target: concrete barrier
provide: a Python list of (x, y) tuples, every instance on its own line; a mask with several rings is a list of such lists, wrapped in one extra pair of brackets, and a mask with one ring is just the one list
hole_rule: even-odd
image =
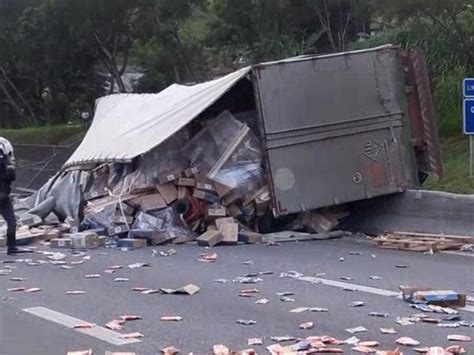
[(358, 231), (370, 234), (379, 234), (388, 231), (397, 231), (455, 235), (474, 236), (474, 195), (462, 195), (443, 192), (419, 190), (409, 190), (403, 193), (392, 195), (356, 203), (350, 206), (351, 215), (345, 223), (346, 227), (354, 231)]

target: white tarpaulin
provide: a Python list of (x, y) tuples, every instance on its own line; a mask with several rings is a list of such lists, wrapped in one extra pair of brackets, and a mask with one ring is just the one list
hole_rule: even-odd
[(191, 86), (186, 86), (174, 84), (157, 94), (117, 94), (103, 97), (98, 100), (95, 114), (92, 124), (83, 141), (67, 162), (64, 167), (87, 163), (114, 162), (126, 162), (149, 151), (164, 141), (185, 126), (220, 98), (241, 79), (250, 72), (251, 68), (247, 67), (215, 80)]

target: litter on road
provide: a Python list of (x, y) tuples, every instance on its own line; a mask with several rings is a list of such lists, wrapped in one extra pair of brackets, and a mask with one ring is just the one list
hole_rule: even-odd
[(172, 321), (174, 322), (181, 321), (183, 318), (179, 316), (164, 316), (160, 318), (160, 321)]
[(367, 331), (369, 330), (364, 327), (360, 326), (359, 327), (351, 328), (346, 329), (347, 332), (353, 334), (365, 332), (369, 332)]
[(200, 288), (197, 286), (193, 284), (189, 284), (185, 286), (177, 289), (174, 289), (160, 288), (160, 292), (161, 292), (165, 294), (176, 294), (193, 295), (199, 292)]
[(245, 325), (255, 325), (257, 322), (253, 320), (249, 320), (239, 319), (235, 322), (238, 324)]
[(400, 337), (402, 338), (398, 338), (396, 341), (397, 344), (405, 346), (416, 346), (420, 345), (420, 342), (412, 338), (408, 337)]

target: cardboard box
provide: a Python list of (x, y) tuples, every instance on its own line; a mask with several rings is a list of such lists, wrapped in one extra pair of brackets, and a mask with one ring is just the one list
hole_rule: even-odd
[(141, 197), (140, 198), (140, 207), (142, 211), (147, 212), (151, 212), (166, 208), (167, 206), (166, 202), (162, 196), (160, 196), (162, 195), (158, 193), (156, 194), (149, 195)]
[(465, 307), (467, 298), (465, 294), (460, 294), (452, 290), (435, 290), (430, 288), (410, 287), (403, 287), (402, 290), (402, 296), (404, 300), (411, 303), (422, 302), (426, 302), (427, 304), (438, 305), (444, 307)]
[(119, 239), (117, 242), (117, 247), (121, 248), (134, 249), (145, 247), (147, 246), (147, 241), (144, 239), (125, 238), (123, 239)]
[(117, 205), (117, 211), (120, 213), (122, 213), (122, 210), (125, 214), (129, 215), (133, 215), (135, 211), (135, 208), (127, 204), (122, 202)]
[(263, 238), (261, 234), (253, 232), (247, 231), (240, 231), (238, 235), (238, 241), (241, 242), (248, 244), (252, 244), (261, 243), (263, 242)]
[(194, 187), (196, 183), (196, 180), (192, 178), (181, 178), (177, 180), (176, 183), (177, 186), (183, 186)]
[(88, 192), (84, 194), (84, 198), (87, 202), (88, 201), (102, 197), (106, 196), (107, 194), (107, 193), (104, 188), (99, 190), (96, 190)]
[(159, 184), (166, 184), (173, 181), (178, 180), (181, 176), (181, 171), (177, 170), (169, 170), (162, 172), (155, 175), (156, 179), (157, 180)]
[(234, 223), (234, 221), (233, 217), (226, 217), (224, 218), (220, 218), (216, 219), (215, 223), (218, 230), (220, 230), (223, 224), (230, 223)]
[(235, 189), (225, 195), (222, 199), (222, 203), (224, 206), (228, 206), (241, 200), (244, 198), (244, 195), (241, 190)]
[(203, 246), (207, 246), (212, 247), (222, 242), (223, 238), (223, 234), (219, 231), (216, 231), (208, 230), (197, 238), (197, 241), (198, 245)]
[(219, 197), (223, 197), (232, 191), (232, 188), (226, 185), (216, 182), (214, 182), (214, 185), (217, 193)]
[(184, 186), (178, 186), (178, 199), (181, 200), (181, 199), (185, 199), (191, 196), (191, 192), (189, 188)]
[(173, 239), (172, 243), (176, 245), (181, 244), (182, 244), (189, 242), (197, 240), (195, 236), (181, 236), (174, 239)]
[(257, 190), (249, 192), (245, 197), (245, 201), (243, 202), (243, 206), (246, 206), (251, 203), (256, 199), (260, 197), (264, 199), (266, 195), (268, 198), (267, 197), (268, 201), (270, 197), (269, 191), (269, 187), (266, 185), (261, 188)]
[(83, 232), (79, 232), (81, 233), (74, 233), (69, 236), (72, 242), (72, 247), (75, 248), (87, 249), (100, 247), (102, 243), (97, 233)]
[(226, 210), (225, 208), (221, 206), (222, 207), (209, 207), (206, 211), (206, 219), (210, 221), (219, 218), (226, 217)]
[(134, 219), (133, 216), (125, 215), (123, 215), (118, 211), (117, 210), (112, 221), (113, 223), (118, 224), (132, 224)]
[(53, 248), (72, 248), (73, 246), (72, 239), (70, 238), (55, 238), (50, 241), (50, 247)]
[(115, 226), (108, 228), (108, 235), (111, 236), (119, 235), (124, 233), (128, 233), (129, 231), (129, 227), (126, 225), (117, 225), (119, 226)]
[(196, 181), (195, 188), (205, 192), (211, 193), (217, 195), (217, 192), (213, 183), (209, 181), (205, 182), (202, 182)]
[(158, 191), (161, 195), (167, 204), (169, 205), (178, 199), (178, 194), (176, 186), (172, 183), (167, 183), (169, 184), (157, 185), (156, 187)]
[(236, 223), (225, 223), (220, 225), (219, 231), (222, 233), (223, 237), (222, 243), (229, 244), (237, 244), (238, 242), (239, 225)]
[(185, 177), (189, 178), (199, 173), (199, 169), (196, 167), (189, 167), (191, 168), (187, 168), (184, 172)]
[(154, 216), (143, 212), (139, 212), (136, 217), (136, 219), (134, 225), (134, 229), (145, 229), (143, 230), (149, 229), (156, 230), (162, 228), (164, 222), (163, 219)]
[(193, 196), (197, 198), (211, 203), (215, 203), (219, 202), (219, 198), (217, 195), (199, 190), (197, 189), (195, 189), (193, 195)]
[(227, 211), (229, 215), (235, 218), (241, 217), (243, 213), (239, 206), (236, 204), (232, 204), (227, 207)]

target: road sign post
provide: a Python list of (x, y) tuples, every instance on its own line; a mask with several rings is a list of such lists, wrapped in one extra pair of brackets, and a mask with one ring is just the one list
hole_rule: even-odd
[(465, 135), (469, 135), (469, 154), (470, 158), (469, 169), (469, 176), (473, 178), (474, 168), (474, 104), (474, 78), (465, 78), (463, 82), (463, 95), (464, 99), (463, 104), (463, 130)]

